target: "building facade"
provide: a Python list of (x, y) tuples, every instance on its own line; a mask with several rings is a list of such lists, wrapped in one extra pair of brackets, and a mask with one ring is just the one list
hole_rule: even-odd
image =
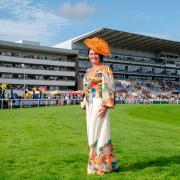
[(54, 47), (71, 49), (79, 51), (79, 67), (78, 71), (79, 81), (79, 89), (82, 85), (82, 79), (86, 71), (90, 64), (87, 58), (87, 53), (88, 49), (83, 42), (86, 38), (97, 37), (101, 37), (105, 39), (109, 44), (111, 48), (112, 57), (104, 57), (104, 63), (109, 65), (113, 71), (116, 83), (119, 80), (134, 80), (157, 81), (161, 80), (173, 82), (180, 86), (180, 42), (163, 39), (152, 37), (136, 34), (110, 29), (105, 28), (101, 28), (91, 32), (83, 35), (73, 39), (60, 43), (54, 46)]
[(34, 87), (42, 87), (48, 90), (76, 90), (77, 88), (76, 80), (78, 76), (77, 71), (78, 55), (78, 51), (59, 48), (48, 47), (40, 46), (40, 43), (36, 42), (24, 41), (16, 43), (4, 41), (0, 41), (0, 84), (4, 83), (7, 84), (8, 89), (11, 88), (15, 90), (20, 91), (27, 89), (31, 89)]
[(37, 42), (23, 41), (17, 43), (4, 41), (0, 41), (0, 84), (5, 83), (8, 87), (22, 92), (26, 89), (31, 89), (34, 87), (43, 87), (47, 90), (76, 90), (82, 88), (82, 80), (87, 68), (90, 66), (87, 56), (88, 49), (83, 42), (86, 38), (97, 37), (102, 37), (108, 42), (111, 48), (112, 57), (104, 57), (104, 63), (109, 65), (113, 72), (117, 86), (116, 87), (118, 91), (118, 82), (122, 80), (137, 81), (146, 81), (150, 82), (161, 81), (173, 82), (176, 87), (180, 87), (180, 42), (157, 38), (110, 29), (104, 28), (99, 29), (91, 32), (58, 44), (52, 47), (39, 46), (41, 45)]

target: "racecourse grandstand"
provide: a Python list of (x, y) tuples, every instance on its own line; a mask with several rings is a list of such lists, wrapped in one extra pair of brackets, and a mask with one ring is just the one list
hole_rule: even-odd
[(77, 77), (76, 72), (76, 68), (78, 53), (78, 51), (56, 48), (41, 46), (39, 42), (26, 41), (22, 40), (24, 41), (16, 42), (0, 41), (0, 85), (3, 84), (7, 85), (7, 90), (9, 94), (11, 89), (19, 95), (23, 95), (26, 90), (31, 92), (35, 88), (44, 89), (45, 91), (52, 90), (76, 90), (76, 81)]
[(112, 53), (112, 57), (104, 57), (104, 63), (109, 65), (113, 71), (114, 76), (115, 78), (116, 98), (123, 99), (128, 99), (140, 101), (144, 100), (155, 99), (166, 99), (174, 101), (180, 99), (180, 42), (164, 39), (137, 34), (125, 32), (117, 30), (105, 28), (101, 28), (96, 30), (82, 35), (58, 44), (53, 47), (64, 48), (80, 51), (79, 52), (78, 86), (80, 90), (82, 86), (82, 79), (86, 71), (90, 64), (87, 58), (87, 48), (83, 42), (86, 38), (97, 37), (101, 37), (105, 39), (109, 44), (111, 48)]

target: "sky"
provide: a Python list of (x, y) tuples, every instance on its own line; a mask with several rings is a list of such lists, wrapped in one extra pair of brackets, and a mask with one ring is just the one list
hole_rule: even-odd
[(70, 1), (62, 0), (0, 0), (0, 40), (10, 41), (27, 40), (40, 42), (44, 46), (52, 46), (56, 44), (102, 27), (123, 31), (167, 39), (171, 40), (180, 41), (180, 0), (68, 0)]

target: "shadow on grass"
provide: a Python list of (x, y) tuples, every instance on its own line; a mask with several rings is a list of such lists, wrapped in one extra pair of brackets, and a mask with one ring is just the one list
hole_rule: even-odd
[(175, 156), (165, 157), (160, 157), (154, 160), (147, 161), (137, 162), (133, 164), (129, 165), (125, 166), (127, 165), (121, 165), (120, 163), (120, 168), (119, 172), (132, 171), (134, 171), (147, 168), (148, 167), (161, 167), (166, 166), (170, 164), (180, 164), (180, 156), (176, 155)]
[[(135, 171), (142, 170), (148, 167), (162, 167), (167, 166), (171, 164), (180, 164), (180, 156), (176, 155), (173, 156), (166, 157), (162, 157), (162, 156), (154, 160), (142, 161), (137, 162), (133, 164), (123, 164), (119, 163), (120, 168), (117, 170), (112, 172), (114, 173), (118, 173), (130, 171)], [(81, 165), (85, 165), (88, 158), (87, 155), (83, 155), (75, 154), (73, 155), (69, 157), (69, 156), (58, 161), (56, 164), (62, 164), (67, 165), (68, 163), (68, 167), (70, 164), (72, 168), (80, 168), (78, 167), (80, 166), (76, 167), (77, 162), (81, 162)]]

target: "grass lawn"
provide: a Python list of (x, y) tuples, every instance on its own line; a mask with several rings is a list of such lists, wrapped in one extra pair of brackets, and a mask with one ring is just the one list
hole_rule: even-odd
[(88, 150), (86, 129), (85, 112), (81, 110), (79, 106), (48, 107), (0, 110), (0, 180), (7, 179), (33, 179), (38, 180), (73, 179), (77, 180), (86, 179), (134, 179), (180, 179), (180, 105), (117, 105), (114, 110), (111, 110), (111, 138), (114, 146), (114, 150), (120, 165), (120, 172), (115, 172), (101, 176), (94, 175), (88, 176), (86, 170), (88, 159)]

